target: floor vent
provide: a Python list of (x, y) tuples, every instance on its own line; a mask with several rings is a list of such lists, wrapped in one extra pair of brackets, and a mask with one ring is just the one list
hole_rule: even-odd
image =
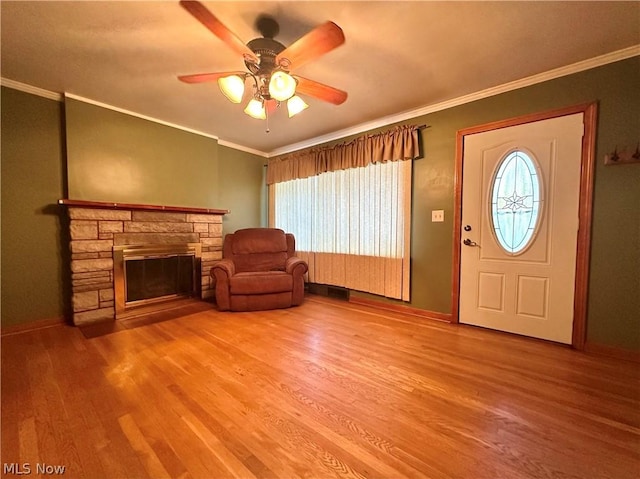
[(346, 288), (321, 284), (311, 283), (307, 283), (307, 291), (310, 293), (342, 300), (347, 301), (349, 300), (349, 296), (350, 290)]

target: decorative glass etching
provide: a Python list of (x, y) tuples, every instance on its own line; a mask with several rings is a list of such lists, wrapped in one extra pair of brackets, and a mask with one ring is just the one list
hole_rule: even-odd
[(532, 241), (539, 223), (541, 204), (540, 192), (541, 188), (538, 171), (531, 157), (523, 151), (516, 150), (509, 153), (500, 163), (492, 185), (491, 194), (491, 216), (494, 233), (499, 243), (508, 254), (515, 255), (523, 252)]

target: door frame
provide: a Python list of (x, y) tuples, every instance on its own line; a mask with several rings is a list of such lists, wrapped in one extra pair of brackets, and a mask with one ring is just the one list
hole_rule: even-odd
[(582, 142), (579, 201), (579, 226), (576, 245), (577, 250), (576, 261), (573, 328), (572, 335), (572, 347), (583, 351), (586, 339), (586, 324), (588, 293), (589, 265), (592, 221), (597, 113), (597, 101), (558, 109), (516, 117), (458, 130), (456, 136), (456, 156), (454, 178), (454, 210), (452, 292), (452, 323), (459, 323), (460, 274), (462, 219), (462, 204), (464, 141), (465, 136), (579, 113), (583, 113), (584, 132)]

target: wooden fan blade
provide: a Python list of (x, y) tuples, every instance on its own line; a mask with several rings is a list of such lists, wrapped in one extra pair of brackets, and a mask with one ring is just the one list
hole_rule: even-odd
[(180, 5), (209, 30), (231, 48), (231, 49), (247, 58), (247, 57), (256, 62), (259, 62), (254, 53), (230, 30), (208, 10), (200, 2), (192, 0), (181, 0)]
[(298, 76), (294, 76), (298, 80), (298, 84), (296, 88), (296, 93), (306, 94), (313, 97), (336, 105), (340, 105), (346, 101), (348, 94), (346, 92), (324, 84)]
[(276, 63), (279, 64), (282, 60), (290, 62), (291, 68), (297, 68), (309, 61), (317, 58), (343, 44), (345, 39), (342, 29), (334, 23), (329, 21), (324, 24), (317, 27), (296, 41), (276, 56)]
[(237, 71), (233, 71), (231, 72), (203, 73), (198, 74), (186, 75), (178, 76), (178, 79), (186, 83), (197, 83), (210, 82), (217, 81), (219, 78), (234, 75), (244, 76), (247, 72)]

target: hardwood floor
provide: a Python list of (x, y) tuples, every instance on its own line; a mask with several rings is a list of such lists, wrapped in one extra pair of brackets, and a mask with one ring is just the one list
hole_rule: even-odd
[(405, 477), (491, 479), (502, 478), (638, 478), (640, 471), (640, 374), (638, 365), (579, 353), (562, 346), (464, 326), (457, 326), (310, 295), (302, 306), (285, 310), (250, 313), (222, 313), (210, 309), (87, 339), (77, 327), (61, 326), (2, 337), (2, 449), (3, 477), (14, 477), (27, 466), (33, 475), (45, 465), (65, 467), (64, 477), (108, 478), (339, 477), (395, 478)]

